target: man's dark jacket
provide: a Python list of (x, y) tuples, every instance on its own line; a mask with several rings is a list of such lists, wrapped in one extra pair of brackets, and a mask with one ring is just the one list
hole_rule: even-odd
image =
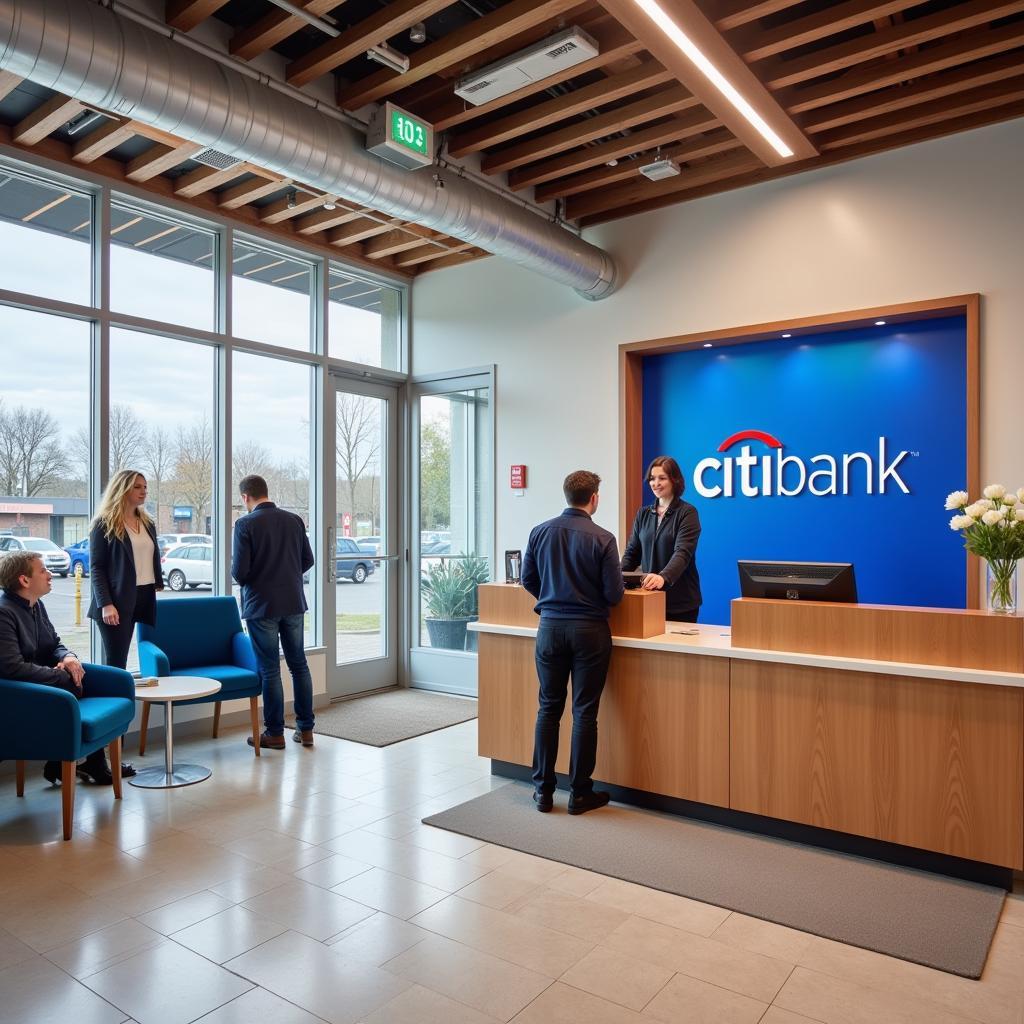
[(313, 566), (314, 559), (303, 521), (298, 515), (279, 508), (272, 502), (267, 501), (260, 504), (236, 522), (233, 537), (232, 575), (242, 588), (242, 619), (281, 618), (305, 612), (307, 608), (303, 586), (303, 574)]
[(671, 620), (673, 613), (692, 612), (703, 603), (695, 556), (701, 528), (698, 512), (692, 504), (677, 498), (669, 505), (659, 529), (656, 504), (642, 506), (636, 516), (629, 540), (624, 551), (621, 564), (624, 572), (640, 568), (643, 572), (660, 574), (665, 579), (666, 613)]
[(77, 689), (68, 672), (55, 666), (70, 653), (56, 633), (41, 601), (32, 605), (19, 595), (0, 591), (0, 678), (4, 679), (30, 682), (54, 686), (77, 694)]
[(608, 620), (611, 607), (622, 601), (624, 587), (615, 536), (596, 525), (584, 510), (570, 507), (559, 516), (535, 527), (531, 532), (522, 565), (522, 585), (537, 600), (535, 611), (544, 619), (585, 619)]

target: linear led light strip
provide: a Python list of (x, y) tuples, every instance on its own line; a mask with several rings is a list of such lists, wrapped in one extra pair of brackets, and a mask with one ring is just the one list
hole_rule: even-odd
[(739, 92), (722, 74), (662, 8), (655, 0), (633, 0), (690, 60), (772, 147), (783, 158), (794, 156), (794, 152), (771, 128)]

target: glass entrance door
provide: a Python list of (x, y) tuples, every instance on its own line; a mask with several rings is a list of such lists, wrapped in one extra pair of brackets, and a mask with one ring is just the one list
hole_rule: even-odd
[(328, 694), (334, 698), (394, 685), (398, 682), (398, 605), (400, 561), (397, 556), (398, 526), (397, 389), (386, 385), (333, 378), (334, 445), (334, 484), (327, 473), (325, 561), (328, 597), (324, 626), (328, 655)]

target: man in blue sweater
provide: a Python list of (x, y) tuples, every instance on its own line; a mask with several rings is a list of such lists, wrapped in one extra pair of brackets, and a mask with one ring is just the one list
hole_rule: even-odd
[(591, 521), (598, 507), (600, 476), (588, 471), (576, 471), (565, 478), (563, 489), (567, 507), (561, 515), (532, 529), (522, 567), (522, 585), (536, 600), (535, 610), (540, 616), (534, 656), (540, 684), (533, 763), (534, 799), (539, 811), (548, 812), (553, 808), (560, 720), (564, 711), (570, 675), (573, 687), (569, 814), (580, 814), (606, 805), (610, 794), (593, 789), (592, 776), (596, 760), (598, 710), (613, 647), (608, 621), (611, 607), (622, 601), (624, 587), (615, 537)]
[(263, 689), (265, 731), (260, 735), (260, 747), (266, 749), (284, 749), (284, 701), (280, 665), (279, 642), (292, 677), (296, 728), (292, 739), (312, 748), (314, 720), (311, 676), (304, 649), (304, 614), (307, 610), (302, 575), (314, 565), (314, 559), (302, 519), (269, 501), (267, 482), (261, 476), (247, 475), (239, 484), (241, 499), (248, 513), (236, 522), (233, 536), (232, 575), (241, 587), (242, 604), (241, 617), (245, 618), (256, 656)]

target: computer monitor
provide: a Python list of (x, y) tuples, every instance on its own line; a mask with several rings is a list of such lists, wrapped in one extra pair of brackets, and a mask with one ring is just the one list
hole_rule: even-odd
[(740, 560), (738, 564), (741, 596), (755, 598), (790, 599), (855, 603), (858, 601), (853, 563), (792, 562)]

